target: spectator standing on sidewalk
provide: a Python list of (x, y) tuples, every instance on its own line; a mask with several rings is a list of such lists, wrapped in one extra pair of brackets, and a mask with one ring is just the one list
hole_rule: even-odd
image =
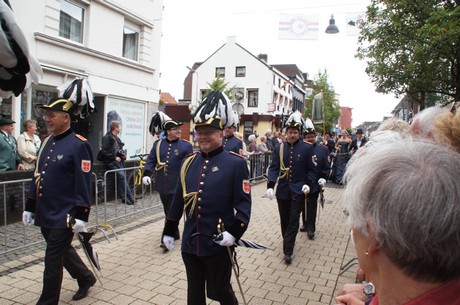
[(108, 170), (117, 170), (115, 174), (117, 181), (117, 193), (122, 202), (130, 205), (134, 205), (134, 199), (129, 185), (127, 184), (126, 173), (123, 169), (125, 168), (126, 152), (123, 150), (124, 144), (118, 136), (121, 132), (122, 127), (120, 121), (112, 121), (109, 126), (110, 130), (106, 133), (102, 139), (102, 146), (101, 150), (102, 154), (102, 160)]
[[(190, 142), (181, 139), (181, 127), (182, 123), (171, 119), (164, 122), (163, 127), (166, 135), (165, 139), (159, 139), (155, 141), (148, 157), (144, 170), (142, 181), (144, 185), (150, 185), (151, 181), (150, 176), (156, 171), (156, 183), (155, 187), (159, 194), (162, 203), (165, 216), (168, 214), (177, 184), (179, 180), (180, 167), (184, 158), (193, 152), (193, 148)], [(178, 228), (174, 235), (175, 241), (181, 237)], [(166, 249), (161, 241), (160, 240), (162, 249)]]
[[(27, 199), (23, 216), (23, 223), (27, 226), (34, 224), (41, 227), (41, 231), (46, 243), (43, 280), (43, 289), (37, 305), (57, 305), (59, 300), (64, 268), (68, 271), (72, 278), (77, 279), (79, 288), (72, 300), (79, 300), (86, 297), (89, 289), (97, 282), (94, 275), (85, 265), (71, 244), (75, 232), (85, 232), (91, 206), (91, 183), (92, 153), (91, 145), (81, 136), (74, 133), (70, 127), (71, 115), (74, 105), (70, 100), (52, 98), (48, 105), (41, 106), (46, 110), (45, 116), (48, 128), (52, 134), (45, 139), (40, 150), (34, 176)], [(75, 223), (72, 227), (68, 222), (69, 215), (75, 219)]]
[(281, 231), (283, 239), (283, 246), (284, 260), (287, 264), (291, 264), (293, 251), (297, 234), (299, 229), (299, 220), (302, 209), (305, 203), (305, 194), (309, 192), (314, 183), (315, 176), (314, 151), (313, 147), (300, 139), (302, 130), (302, 118), (300, 112), (296, 110), (288, 119), (286, 125), (287, 141), (277, 146), (272, 154), (270, 166), (268, 170), (267, 197), (271, 199), (275, 196), (274, 189), (276, 182), (278, 183), (276, 194), (281, 225)]
[(309, 240), (314, 240), (315, 238), (316, 224), (316, 220), (319, 194), (326, 183), (326, 181), (330, 172), (330, 163), (328, 160), (329, 150), (324, 146), (315, 142), (316, 133), (313, 128), (307, 128), (304, 137), (304, 141), (313, 147), (316, 158), (316, 162), (315, 173), (313, 183), (307, 196), (307, 205), (303, 205), (302, 214), (302, 225), (300, 229), (301, 232), (307, 232)]
[[(169, 250), (174, 250), (174, 236), (183, 213), (185, 213), (185, 219), (181, 250), (187, 277), (187, 305), (206, 305), (206, 297), (226, 305), (237, 305), (238, 301), (231, 285), (232, 262), (230, 257), (233, 253), (235, 243), (243, 234), (246, 230), (250, 219), (251, 201), (249, 175), (244, 157), (238, 154), (224, 150), (222, 146), (223, 127), (228, 124), (228, 115), (221, 119), (221, 115), (210, 115), (202, 111), (214, 111), (205, 105), (229, 105), (226, 96), (219, 91), (214, 91), (209, 94), (198, 108), (194, 119), (200, 151), (186, 158), (181, 168), (180, 181), (177, 186), (172, 205), (167, 218), (163, 233), (163, 242)], [(219, 233), (216, 229), (220, 218), (223, 222), (225, 229), (219, 240), (213, 240), (212, 236)]]
[(0, 171), (15, 170), (24, 170), (26, 169), (17, 151), (17, 144), (16, 140), (12, 134), (14, 127), (15, 122), (10, 119), (0, 116), (0, 165)]
[(23, 124), (24, 129), (23, 133), (18, 136), (17, 142), (18, 148), (18, 152), (21, 158), (26, 169), (34, 169), (37, 158), (38, 151), (41, 144), (41, 140), (36, 133), (37, 129), (36, 121), (32, 120), (26, 120)]

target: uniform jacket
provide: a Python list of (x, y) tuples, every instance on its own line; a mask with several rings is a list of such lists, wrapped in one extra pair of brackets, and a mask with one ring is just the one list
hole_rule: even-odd
[(222, 144), (224, 149), (228, 151), (232, 151), (238, 154), (242, 154), (243, 148), (242, 141), (234, 136), (232, 136), (228, 138), (224, 136), (222, 140)]
[(18, 164), (22, 163), (21, 159), (17, 152), (17, 146), (16, 139), (12, 135), (8, 135), (2, 131), (0, 131), (0, 171), (12, 170), (16, 169)]
[(41, 140), (35, 133), (31, 139), (27, 133), (28, 132), (24, 132), (18, 136), (17, 142), (18, 148), (18, 152), (20, 156), (23, 161), (24, 166), (28, 169), (35, 169), (35, 161), (37, 156), (38, 150), (41, 144)]
[(313, 145), (316, 158), (316, 164), (313, 185), (310, 190), (309, 196), (320, 192), (320, 187), (317, 181), (321, 178), (327, 179), (329, 173), (331, 169), (329, 159), (328, 161), (329, 152), (328, 148), (320, 144)]
[(183, 167), (188, 167), (184, 176), (186, 189), (186, 193), (191, 194), (196, 193), (196, 201), (187, 205), (184, 199), (182, 183), (178, 183), (170, 211), (167, 217), (164, 233), (165, 235), (174, 236), (174, 232), (184, 211), (185, 221), (182, 242), (182, 251), (200, 256), (208, 256), (217, 254), (227, 251), (226, 247), (219, 246), (212, 239), (213, 234), (217, 234), (217, 226), (219, 218), (223, 221), (226, 230), (238, 240), (244, 233), (250, 220), (251, 204), (249, 177), (246, 160), (242, 156), (226, 151), (221, 147), (208, 154), (198, 152), (184, 160)]
[[(298, 140), (295, 143), (291, 144), (287, 142), (277, 146), (271, 157), (272, 161), (268, 170), (268, 187), (273, 188), (278, 178), (278, 185), (276, 191), (276, 197), (281, 200), (295, 200), (299, 196), (304, 196), (304, 194), (301, 190), (303, 185), (308, 184), (312, 189), (315, 179), (315, 156), (313, 146), (302, 141)], [(285, 171), (281, 170), (280, 153), (281, 145), (284, 149), (283, 160)]]
[(46, 228), (55, 229), (62, 229), (67, 227), (67, 223), (66, 219), (68, 214), (80, 220), (87, 221), (91, 205), (91, 184), (92, 152), (91, 145), (82, 137), (75, 134), (70, 128), (65, 132), (56, 136), (52, 135), (43, 142), (34, 177), (28, 195), (26, 206), (26, 210), (35, 213), (35, 225)]
[[(193, 148), (190, 143), (181, 139), (170, 141), (166, 139), (155, 141), (148, 157), (146, 165), (144, 167), (144, 176), (150, 176), (152, 172), (156, 172), (156, 190), (162, 194), (173, 194), (175, 191), (177, 183), (179, 180), (180, 165), (185, 157), (193, 152)], [(159, 157), (157, 154), (157, 148), (159, 144)]]

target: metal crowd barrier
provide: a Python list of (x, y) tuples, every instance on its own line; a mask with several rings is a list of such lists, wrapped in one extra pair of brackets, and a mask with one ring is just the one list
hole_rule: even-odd
[(250, 179), (251, 182), (254, 182), (258, 180), (265, 179), (268, 168), (270, 166), (271, 158), (271, 154), (261, 153), (255, 153), (250, 155), (249, 155), (248, 159)]
[[(99, 178), (93, 171), (92, 176), (92, 181), (94, 192), (94, 199), (88, 224), (89, 229), (94, 228), (102, 233), (109, 242), (108, 229), (118, 239), (116, 232), (112, 225), (116, 222), (130, 222), (133, 215), (144, 215), (148, 211), (153, 211), (152, 213), (163, 213), (163, 208), (158, 194), (155, 190), (155, 180), (152, 176), (152, 183), (149, 187), (142, 184), (142, 166), (120, 169), (108, 170), (104, 173), (103, 178)], [(35, 226), (25, 227), (22, 223), (22, 215), (31, 179), (16, 180), (0, 182), (0, 195), (3, 200), (2, 205), (2, 216), (0, 222), (0, 254), (4, 254), (32, 246), (44, 242), (39, 228)], [(270, 162), (270, 154), (250, 154), (248, 161), (251, 183), (264, 178)], [(125, 195), (128, 187), (132, 190), (134, 197), (134, 205), (129, 205), (121, 203), (128, 198), (119, 198), (116, 190), (119, 182), (116, 178), (118, 172), (124, 173), (126, 178), (125, 189)]]

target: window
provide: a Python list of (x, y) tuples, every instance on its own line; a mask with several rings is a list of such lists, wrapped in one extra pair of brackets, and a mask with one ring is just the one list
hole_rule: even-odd
[(215, 76), (217, 78), (225, 78), (225, 67), (216, 67), (216, 71)]
[(59, 25), (59, 36), (66, 38), (79, 43), (82, 43), (83, 39), (84, 12), (83, 8), (65, 0), (61, 2), (60, 16)]
[(240, 67), (236, 67), (235, 76), (238, 77), (245, 77), (246, 73), (246, 67), (244, 66), (238, 66)]
[(258, 89), (248, 89), (248, 107), (258, 107)]
[(138, 60), (138, 54), (139, 34), (139, 30), (134, 29), (134, 27), (125, 25), (123, 32), (123, 52), (122, 56), (136, 61)]

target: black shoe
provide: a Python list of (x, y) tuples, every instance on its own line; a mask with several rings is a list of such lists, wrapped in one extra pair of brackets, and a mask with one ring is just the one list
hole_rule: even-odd
[(134, 205), (134, 201), (132, 199), (128, 199), (127, 201), (123, 199), (121, 202), (124, 204), (130, 205)]
[(292, 263), (292, 257), (291, 255), (285, 254), (284, 256), (284, 260), (287, 265), (288, 263), (288, 265)]
[(307, 230), (306, 226), (301, 226), (299, 230), (301, 232), (306, 232)]
[(314, 233), (310, 231), (311, 232), (306, 233), (308, 234), (308, 238), (311, 240), (315, 240), (315, 233)]
[(88, 294), (89, 288), (95, 285), (95, 284), (97, 280), (93, 275), (92, 279), (89, 280), (81, 283), (80, 285), (79, 283), (79, 288), (75, 295), (72, 298), (72, 300), (76, 301), (85, 298)]

